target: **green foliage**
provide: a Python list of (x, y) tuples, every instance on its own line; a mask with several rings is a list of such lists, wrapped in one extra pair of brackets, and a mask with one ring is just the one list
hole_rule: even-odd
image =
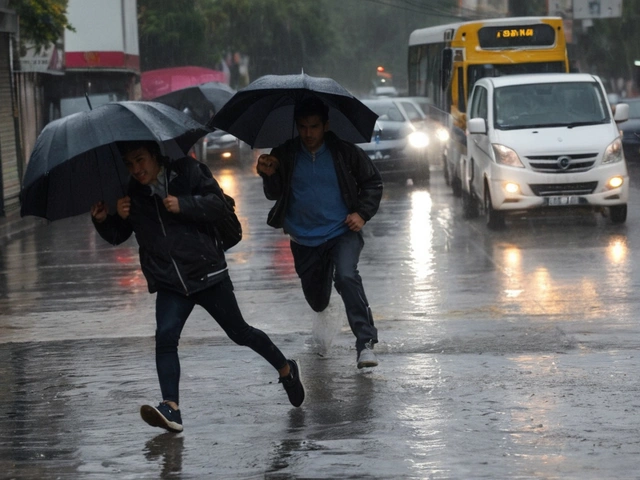
[[(332, 77), (355, 93), (367, 93), (376, 77), (375, 70), (379, 64), (393, 74), (393, 83), (401, 90), (406, 87), (407, 46), (410, 33), (417, 28), (465, 20), (457, 15), (459, 0), (402, 1), (396, 0), (241, 0), (138, 0), (141, 64), (143, 70), (185, 65), (219, 68), (220, 62), (230, 53), (238, 52), (249, 57), (249, 78), (253, 79), (266, 74), (288, 74), (303, 71), (311, 75)], [(637, 27), (640, 0), (623, 0), (623, 19), (602, 19), (581, 34), (580, 21), (574, 21), (574, 37), (579, 41), (570, 51), (582, 70), (631, 78), (634, 59), (640, 59), (640, 31)], [(546, 0), (509, 0), (512, 16), (546, 15)]]
[(19, 16), (20, 30), (21, 40), (23, 44), (26, 42), (33, 44), (37, 50), (45, 49), (51, 45), (57, 43), (63, 36), (65, 29), (75, 31), (73, 27), (69, 24), (66, 14), (68, 0), (10, 0), (9, 4), (16, 12)]
[(209, 57), (205, 45), (205, 22), (197, 8), (197, 2), (190, 0), (138, 0), (138, 16), (139, 42), (142, 71), (184, 65), (190, 65), (205, 66)]
[(581, 61), (581, 70), (599, 75), (606, 79), (624, 78), (628, 79), (633, 78), (634, 60), (640, 60), (640, 30), (638, 26), (640, 22), (640, 0), (624, 0), (622, 18), (610, 18), (594, 20), (593, 26), (582, 30), (578, 37), (578, 54)]
[(240, 52), (249, 56), (250, 78), (268, 74), (298, 73), (303, 70), (310, 75), (332, 77), (351, 89), (369, 89), (375, 76), (375, 68), (381, 63), (397, 75), (401, 83), (406, 82), (406, 44), (412, 29), (434, 24), (443, 17), (453, 22), (452, 11), (458, 0), (440, 0), (438, 9), (423, 8), (398, 8), (378, 2), (359, 0), (319, 0), (312, 2), (305, 0), (198, 0), (203, 17), (207, 19), (206, 34), (209, 46), (222, 58), (228, 52)]
[(535, 16), (546, 15), (547, 9), (547, 0), (529, 0), (525, 2), (521, 0), (509, 0), (509, 11), (511, 16)]
[(400, 90), (406, 89), (408, 40), (411, 32), (416, 29), (461, 20), (453, 16), (458, 0), (439, 0), (435, 6), (421, 5), (415, 2), (404, 3), (406, 8), (398, 8), (401, 4), (394, 5), (387, 3), (357, 0), (323, 0), (323, 8), (331, 13), (330, 22), (334, 27), (335, 35), (332, 39), (331, 48), (323, 58), (324, 71), (331, 77), (337, 80), (354, 93), (365, 94), (370, 90), (376, 77), (376, 67), (382, 66), (393, 75), (393, 84)]
[(207, 21), (208, 46), (221, 58), (228, 52), (240, 52), (250, 57), (250, 67), (253, 72), (281, 74), (286, 73), (295, 73), (312, 68), (318, 64), (318, 60), (329, 47), (334, 37), (328, 12), (321, 8), (321, 3), (302, 0), (200, 0), (201, 10)]

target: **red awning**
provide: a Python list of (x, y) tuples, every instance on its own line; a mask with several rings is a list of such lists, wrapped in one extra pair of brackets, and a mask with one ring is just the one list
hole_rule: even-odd
[(224, 72), (195, 66), (186, 66), (182, 67), (178, 67), (154, 70), (141, 73), (141, 92), (143, 100), (151, 100), (162, 95), (191, 86), (213, 81), (228, 83), (228, 77)]

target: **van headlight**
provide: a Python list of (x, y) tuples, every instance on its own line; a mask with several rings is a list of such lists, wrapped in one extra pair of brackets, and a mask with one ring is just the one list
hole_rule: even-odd
[(620, 138), (618, 138), (608, 145), (604, 152), (602, 163), (605, 164), (610, 164), (619, 162), (624, 160), (624, 157), (622, 145)]
[(426, 133), (420, 131), (416, 131), (411, 133), (408, 137), (408, 140), (411, 147), (419, 149), (419, 148), (423, 148), (427, 147), (429, 143), (429, 139)]
[(624, 182), (624, 181), (623, 177), (619, 176), (614, 176), (608, 180), (606, 184), (607, 188), (612, 189), (618, 188), (621, 187)]
[(523, 164), (519, 158), (516, 152), (512, 149), (503, 145), (497, 144), (492, 144), (493, 149), (496, 163), (503, 165), (515, 167), (524, 168)]

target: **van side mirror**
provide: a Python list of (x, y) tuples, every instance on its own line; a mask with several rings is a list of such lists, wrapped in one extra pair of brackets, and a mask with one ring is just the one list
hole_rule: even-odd
[(487, 134), (487, 127), (486, 122), (484, 118), (473, 118), (468, 121), (467, 126), (468, 130), (470, 134)]
[(618, 123), (626, 121), (629, 119), (629, 105), (625, 103), (619, 103), (615, 105), (614, 116), (614, 121)]

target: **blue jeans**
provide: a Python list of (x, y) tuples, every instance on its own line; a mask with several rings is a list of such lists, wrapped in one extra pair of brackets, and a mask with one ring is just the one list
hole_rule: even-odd
[(247, 324), (243, 318), (236, 300), (231, 279), (227, 277), (216, 285), (189, 296), (168, 290), (158, 290), (156, 300), (156, 366), (163, 400), (179, 403), (180, 364), (178, 354), (178, 345), (182, 330), (195, 305), (200, 305), (212, 316), (232, 341), (239, 345), (247, 346), (263, 357), (278, 371), (286, 365), (286, 358), (265, 333)]
[(367, 342), (378, 343), (377, 330), (374, 325), (373, 317), (365, 294), (363, 284), (357, 268), (359, 258), (364, 242), (361, 232), (349, 231), (316, 247), (307, 247), (292, 241), (291, 248), (297, 274), (301, 280), (303, 292), (308, 303), (314, 311), (321, 312), (328, 306), (332, 291), (332, 281), (344, 303), (349, 324), (353, 333), (356, 337), (356, 348), (359, 352)]

